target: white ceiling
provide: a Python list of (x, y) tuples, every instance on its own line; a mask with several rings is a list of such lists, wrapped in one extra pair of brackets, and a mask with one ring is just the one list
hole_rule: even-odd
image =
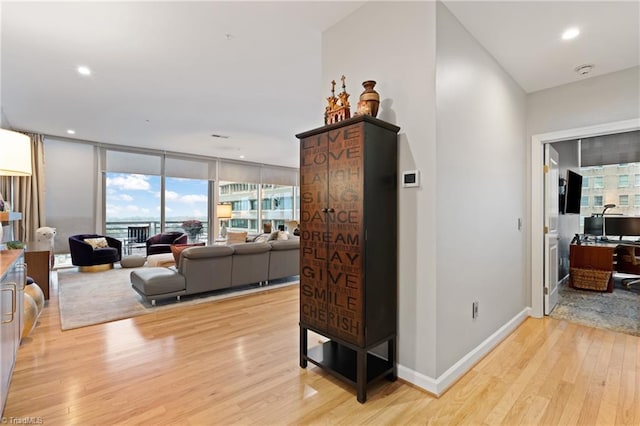
[[(66, 129), (75, 129), (77, 139), (206, 155), (298, 167), (298, 142), (294, 134), (322, 125), (323, 99), (320, 56), (322, 31), (360, 7), (364, 2), (12, 2), (2, 1), (2, 109), (4, 126), (67, 137)], [(444, 3), (528, 93), (542, 89), (639, 65), (638, 1), (617, 2), (523, 2), (448, 1)], [(583, 33), (570, 43), (560, 40), (560, 33), (569, 26), (579, 26)], [(579, 76), (572, 69), (587, 62), (596, 66), (588, 76)], [(88, 65), (94, 74), (82, 78), (74, 69), (79, 65)], [(229, 139), (213, 138), (210, 134), (226, 135)]]
[[(491, 53), (502, 66), (519, 84), (528, 93), (580, 80), (586, 78), (613, 72), (639, 65), (640, 47), (640, 1), (510, 1), (491, 2), (479, 1), (444, 1), (448, 8), (477, 40)], [(562, 32), (571, 27), (578, 27), (582, 33), (576, 38), (568, 41), (561, 40)], [(584, 64), (594, 65), (592, 72), (586, 76), (578, 75), (573, 69)]]

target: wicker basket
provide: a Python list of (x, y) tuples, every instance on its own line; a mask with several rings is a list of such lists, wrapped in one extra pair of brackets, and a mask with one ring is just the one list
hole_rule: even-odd
[(611, 275), (611, 271), (606, 271), (593, 269), (571, 268), (570, 273), (573, 287), (583, 289), (604, 291), (608, 290), (608, 286)]

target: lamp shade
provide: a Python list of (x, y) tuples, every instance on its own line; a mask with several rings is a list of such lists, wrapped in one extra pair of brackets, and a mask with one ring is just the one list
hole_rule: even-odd
[(217, 207), (217, 217), (220, 219), (227, 219), (232, 217), (232, 205), (230, 204), (218, 204)]
[(288, 231), (292, 231), (296, 228), (297, 228), (299, 224), (297, 220), (291, 220), (289, 221), (285, 221), (285, 224)]
[(16, 132), (3, 129), (0, 129), (0, 175), (7, 176), (29, 176), (32, 174), (31, 159), (31, 142), (29, 136)]

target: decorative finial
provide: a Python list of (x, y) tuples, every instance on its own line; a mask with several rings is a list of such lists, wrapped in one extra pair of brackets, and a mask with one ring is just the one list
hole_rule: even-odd
[(328, 104), (325, 109), (324, 120), (326, 124), (336, 123), (345, 119), (350, 118), (350, 105), (348, 99), (349, 95), (346, 91), (346, 78), (343, 74), (341, 77), (342, 85), (342, 92), (338, 94), (338, 97), (335, 96), (335, 92), (336, 80), (331, 80), (331, 96), (327, 98)]

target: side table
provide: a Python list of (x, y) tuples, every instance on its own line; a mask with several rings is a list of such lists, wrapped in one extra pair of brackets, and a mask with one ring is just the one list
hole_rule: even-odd
[(26, 243), (25, 252), (25, 262), (27, 266), (28, 275), (32, 277), (37, 284), (41, 289), (44, 295), (45, 300), (49, 299), (51, 255), (51, 243), (45, 242), (30, 241)]

